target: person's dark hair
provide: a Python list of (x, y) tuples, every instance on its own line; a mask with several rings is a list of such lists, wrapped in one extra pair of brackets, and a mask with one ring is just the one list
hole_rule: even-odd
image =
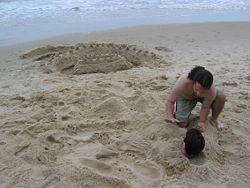
[(188, 77), (190, 80), (193, 80), (197, 72), (201, 70), (205, 70), (205, 68), (201, 66), (196, 66), (189, 72)]
[(204, 149), (205, 145), (205, 140), (203, 136), (200, 131), (194, 128), (193, 128), (189, 130), (188, 130), (184, 139), (185, 146), (185, 150), (187, 154), (192, 156), (197, 154), (201, 152)]
[(207, 70), (203, 67), (201, 66), (197, 66), (195, 67), (189, 72), (188, 77), (191, 80), (195, 83), (197, 82), (204, 88), (208, 89), (212, 86), (213, 82), (213, 75)]

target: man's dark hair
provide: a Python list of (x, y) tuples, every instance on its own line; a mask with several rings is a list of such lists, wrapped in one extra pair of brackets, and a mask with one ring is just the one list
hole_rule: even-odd
[(203, 136), (199, 130), (193, 128), (189, 130), (188, 130), (184, 139), (185, 146), (185, 150), (188, 155), (195, 155), (199, 153), (204, 149), (205, 145), (205, 140)]
[(188, 77), (191, 80), (195, 83), (197, 82), (204, 88), (208, 89), (212, 86), (213, 82), (213, 75), (207, 70), (203, 67), (201, 66), (197, 66), (195, 67), (189, 72)]

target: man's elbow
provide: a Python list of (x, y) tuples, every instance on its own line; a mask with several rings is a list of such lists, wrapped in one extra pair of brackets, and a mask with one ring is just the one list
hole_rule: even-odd
[(209, 111), (210, 110), (210, 106), (202, 106), (202, 110), (206, 110)]
[(167, 103), (172, 104), (176, 103), (175, 102), (174, 100), (169, 99), (168, 98)]

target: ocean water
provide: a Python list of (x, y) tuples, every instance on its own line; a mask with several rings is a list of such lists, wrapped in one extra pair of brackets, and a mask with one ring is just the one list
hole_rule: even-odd
[(184, 23), (191, 22), (235, 21), (250, 21), (250, 0), (0, 0), (0, 46), (33, 40), (74, 32), (79, 32), (88, 33), (94, 31), (110, 29), (121, 27), (130, 26), (150, 24)]

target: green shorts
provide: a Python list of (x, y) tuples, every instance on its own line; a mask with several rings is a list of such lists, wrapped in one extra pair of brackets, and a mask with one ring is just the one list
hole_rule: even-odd
[[(197, 98), (190, 100), (191, 99), (186, 99), (183, 97), (179, 97), (176, 102), (175, 106), (175, 110), (174, 117), (178, 120), (182, 122), (188, 122), (189, 117), (194, 107), (196, 106), (197, 102), (201, 102), (202, 103), (204, 98)], [(216, 88), (217, 93), (223, 92), (223, 89), (221, 88)]]

